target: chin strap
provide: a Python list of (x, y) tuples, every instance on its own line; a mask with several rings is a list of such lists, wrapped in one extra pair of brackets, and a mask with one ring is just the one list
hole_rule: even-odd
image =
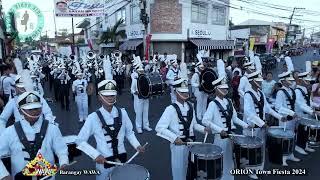
[(103, 101), (104, 102), (109, 105), (110, 105), (110, 106), (115, 104), (116, 103), (116, 99), (115, 98), (114, 102), (111, 103), (105, 100), (103, 96), (100, 94), (99, 94), (101, 98)]
[(176, 91), (178, 95), (179, 95), (181, 99), (186, 100), (189, 98), (189, 94), (187, 97), (183, 96), (177, 91)]
[(29, 114), (23, 109), (20, 110), (22, 111), (24, 115), (28, 116), (30, 118), (36, 119), (40, 117), (41, 116), (41, 112), (38, 116), (33, 116)]

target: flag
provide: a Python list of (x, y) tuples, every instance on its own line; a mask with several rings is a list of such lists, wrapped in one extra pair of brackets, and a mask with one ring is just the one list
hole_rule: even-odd
[(253, 51), (254, 46), (255, 42), (255, 39), (256, 38), (252, 37), (250, 39), (250, 46), (249, 50)]

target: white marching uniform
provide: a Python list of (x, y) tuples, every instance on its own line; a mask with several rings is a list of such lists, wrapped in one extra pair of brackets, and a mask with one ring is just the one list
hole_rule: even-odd
[[(275, 107), (276, 111), (280, 112), (281, 107), (289, 109), (293, 111), (294, 107), (292, 107), (289, 100), (286, 95), (281, 89), (285, 90), (290, 96), (290, 98), (294, 98), (292, 97), (295, 96), (295, 91), (293, 89), (289, 88), (283, 86), (280, 90), (278, 90), (276, 97), (275, 103)], [(289, 120), (291, 121), (281, 122), (280, 120), (279, 125), (279, 126), (283, 127), (285, 124), (286, 122), (286, 128), (291, 130), (293, 131), (295, 130), (296, 120)], [(292, 105), (294, 106), (294, 104)]]
[(36, 78), (38, 79), (35, 81), (33, 81), (33, 83), (34, 91), (38, 92), (42, 97), (44, 96), (44, 92), (41, 82), (40, 84), (40, 79)]
[[(175, 145), (174, 142), (177, 138), (181, 139), (186, 138), (183, 134), (184, 127), (181, 123), (175, 108), (170, 104), (165, 110), (161, 117), (156, 126), (156, 130), (158, 134), (171, 142), (170, 146), (171, 154), (171, 165), (173, 180), (185, 180), (186, 178), (188, 163), (188, 157), (189, 151), (187, 145)], [(204, 133), (204, 127), (197, 123), (194, 112), (193, 110), (193, 115), (189, 130), (189, 135), (194, 137), (194, 129), (200, 132)], [(187, 116), (190, 107), (189, 107), (188, 103), (184, 102), (184, 105), (176, 101), (176, 103), (180, 110), (183, 117)]]
[[(14, 126), (10, 126), (1, 134), (0, 139), (0, 156), (3, 156), (9, 154), (11, 155), (11, 161), (12, 177), (23, 170), (28, 162), (25, 158), (30, 158), (30, 156), (27, 152), (23, 150), (25, 148), (22, 143), (21, 143)], [(58, 127), (54, 125), (49, 123), (45, 136), (43, 140), (41, 148), (38, 152), (42, 154), (45, 160), (51, 164), (58, 163), (54, 161), (54, 153), (58, 156), (59, 160), (59, 165), (65, 165), (69, 164), (68, 155), (68, 150), (67, 146), (64, 141), (60, 131)], [(43, 119), (41, 115), (39, 119), (35, 124), (31, 126), (29, 122), (24, 119), (20, 121), (22, 128), (25, 134), (28, 141), (35, 141), (36, 132), (37, 133), (41, 132), (40, 131)], [(0, 179), (6, 176), (9, 176), (9, 174), (1, 160), (0, 161)]]
[(87, 80), (83, 79), (78, 79), (74, 81), (72, 85), (72, 91), (76, 94), (75, 99), (77, 105), (79, 116), (79, 118), (81, 121), (86, 119), (88, 115), (88, 96), (86, 92), (87, 86), (88, 85)]
[(287, 56), (285, 56), (284, 60), (285, 60), (288, 70), (286, 71), (293, 72), (294, 70), (294, 68), (291, 57)]
[(171, 67), (168, 72), (166, 76), (167, 81), (168, 79), (168, 83), (170, 86), (171, 94), (170, 92), (171, 97), (171, 101), (173, 104), (176, 100), (176, 97), (173, 86), (172, 85), (172, 84), (174, 80), (174, 79), (179, 77), (179, 70), (178, 68), (174, 69), (175, 68)]
[(240, 110), (243, 111), (244, 103), (244, 95), (247, 90), (247, 88), (251, 87), (251, 83), (250, 85), (247, 75), (246, 77), (246, 73), (240, 78), (240, 82), (238, 87), (238, 91), (240, 98)]
[[(222, 131), (228, 132), (229, 131), (226, 118), (222, 113), (222, 111), (215, 102), (216, 101), (211, 101), (209, 104), (207, 111), (206, 111), (202, 120), (202, 123), (206, 126), (215, 131), (219, 133)], [(214, 144), (219, 146), (222, 148), (223, 152), (223, 174), (221, 180), (233, 180), (234, 176), (230, 174), (230, 171), (235, 168), (234, 167), (232, 143), (231, 139), (229, 138), (222, 139), (220, 135), (221, 134), (216, 134), (215, 137)], [(221, 100), (218, 96), (214, 99), (221, 104), (225, 111), (226, 109), (227, 111), (227, 106), (230, 105), (232, 106), (232, 116), (230, 125), (231, 125), (230, 129), (235, 129), (237, 128), (234, 126), (234, 122), (235, 123), (243, 127), (243, 128), (247, 128), (248, 124), (244, 122), (237, 117), (237, 113), (234, 108), (232, 104), (229, 104), (228, 100), (226, 98), (222, 99)]]
[[(310, 96), (309, 98), (307, 88), (299, 85), (297, 85), (295, 90), (296, 96), (295, 107), (295, 111), (299, 117), (308, 117), (308, 116), (313, 114), (314, 111), (313, 110), (309, 103), (309, 106), (306, 98), (308, 98), (310, 103), (311, 103)], [(304, 96), (304, 94), (307, 95), (307, 96)]]
[[(131, 92), (134, 98), (134, 109), (136, 116), (135, 122), (136, 128), (137, 130), (141, 130), (143, 125), (143, 128), (149, 128), (149, 121), (148, 117), (149, 105), (149, 99), (145, 99), (139, 98), (140, 97), (136, 94), (134, 93), (138, 93), (137, 80), (137, 78), (135, 78), (132, 80), (131, 87)], [(133, 75), (136, 77), (138, 76), (137, 75)]]
[[(6, 124), (11, 115), (13, 114), (15, 119), (15, 122), (20, 121), (22, 117), (19, 111), (17, 104), (17, 100), (18, 96), (14, 96), (16, 97), (10, 99), (4, 108), (0, 116), (0, 135), (6, 127)], [(42, 104), (42, 114), (44, 115), (45, 119), (49, 121), (50, 123), (55, 124), (54, 119), (55, 121), (55, 118), (52, 113), (51, 109), (44, 98), (40, 96), (40, 100)]]
[[(100, 155), (106, 158), (114, 156), (112, 147), (110, 141), (112, 140), (110, 136), (102, 126), (102, 124), (99, 119), (98, 115), (94, 112), (89, 115), (77, 138), (76, 142), (78, 146), (84, 143), (88, 146), (90, 146), (93, 148), (90, 157), (94, 160)], [(130, 119), (125, 109), (121, 109), (122, 123), (121, 127), (117, 136), (118, 144), (118, 150), (119, 154), (126, 153), (124, 141), (125, 136), (132, 146), (136, 149), (140, 144), (136, 137), (134, 133), (132, 124)], [(119, 113), (114, 105), (111, 112), (111, 113), (106, 110), (102, 107), (99, 109), (107, 125), (114, 125), (115, 123), (114, 118), (119, 117)], [(96, 180), (105, 180), (109, 175), (109, 174), (113, 169), (113, 167), (105, 169), (103, 164), (96, 164), (96, 168), (100, 171), (101, 174), (96, 176)], [(97, 144), (96, 149), (90, 145), (87, 142), (92, 134), (95, 138), (96, 144)]]
[(201, 91), (199, 90), (200, 84), (201, 83), (200, 80), (199, 72), (195, 72), (197, 73), (194, 73), (191, 79), (191, 85), (194, 89), (194, 95), (196, 98), (197, 103), (196, 106), (197, 117), (200, 121), (201, 120), (203, 116), (206, 111), (207, 105), (208, 94), (203, 91)]
[[(262, 140), (263, 144), (263, 158), (262, 165), (260, 166), (255, 167), (262, 170), (264, 168), (265, 156), (265, 150), (264, 152), (266, 140), (265, 138), (266, 132), (265, 128), (261, 128), (265, 123), (265, 114), (267, 113), (280, 120), (282, 116), (272, 109), (270, 105), (267, 101), (265, 96), (262, 91), (259, 90), (259, 93), (255, 91), (250, 87), (247, 90), (247, 93), (245, 93), (244, 98), (244, 115), (243, 113), (244, 121), (247, 123), (251, 126), (256, 126), (253, 132), (253, 136), (259, 137)], [(264, 117), (260, 118), (259, 113), (260, 111), (258, 106), (254, 101), (252, 97), (248, 92), (251, 92), (258, 101), (261, 101), (262, 99), (261, 95), (263, 95), (263, 105), (264, 103), (263, 110), (263, 116)], [(248, 136), (252, 136), (252, 130), (250, 129), (243, 129), (243, 134)]]

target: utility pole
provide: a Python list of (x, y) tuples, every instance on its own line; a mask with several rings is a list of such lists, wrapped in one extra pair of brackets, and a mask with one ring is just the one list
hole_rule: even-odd
[(149, 56), (149, 52), (146, 52), (150, 50), (147, 48), (147, 44), (146, 39), (147, 41), (148, 31), (149, 17), (147, 13), (147, 7), (146, 0), (140, 0), (140, 11), (141, 9), (140, 15), (140, 19), (144, 25), (144, 29), (143, 42), (143, 53), (146, 57), (146, 61), (147, 60), (150, 58), (146, 56)]
[(73, 50), (72, 54), (75, 55), (75, 41), (74, 28), (74, 20), (72, 16), (72, 37), (73, 41), (72, 42), (72, 50)]
[(294, 7), (292, 14), (290, 17), (290, 21), (288, 27), (287, 26), (287, 31), (286, 35), (285, 42), (288, 43), (288, 36), (290, 31), (289, 30), (291, 26), (292, 21), (295, 11), (301, 9), (306, 9), (304, 8), (298, 8)]

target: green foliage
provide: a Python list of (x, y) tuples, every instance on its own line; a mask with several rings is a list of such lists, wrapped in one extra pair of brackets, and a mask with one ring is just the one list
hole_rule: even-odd
[(115, 22), (117, 23), (112, 27), (108, 27), (106, 31), (102, 33), (102, 35), (100, 37), (100, 44), (103, 43), (107, 44), (110, 43), (115, 43), (115, 47), (118, 48), (119, 46), (119, 39), (122, 38), (126, 38), (126, 31), (124, 30), (118, 30), (119, 26), (123, 24), (124, 20), (122, 19), (118, 20), (120, 21)]

